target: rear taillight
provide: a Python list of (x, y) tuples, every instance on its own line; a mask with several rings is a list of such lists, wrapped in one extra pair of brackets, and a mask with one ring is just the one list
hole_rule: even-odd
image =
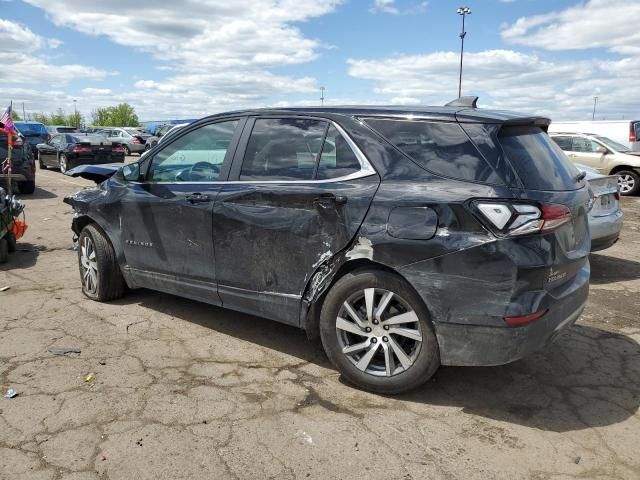
[(562, 225), (571, 221), (571, 212), (566, 206), (555, 204), (543, 204), (513, 203), (506, 201), (490, 201), (478, 200), (472, 203), (473, 207), (485, 225), (496, 234), (503, 236), (517, 236), (535, 233), (549, 233)]
[(52, 138), (50, 134), (47, 134), (47, 141), (48, 143), (51, 139)]
[(25, 144), (24, 143), (21, 137), (14, 137), (13, 143), (12, 144), (14, 148), (17, 147), (21, 147)]
[(112, 153), (126, 153), (125, 147), (120, 145), (116, 145), (118, 146), (113, 146), (112, 151)]
[(141, 144), (142, 143), (140, 139), (141, 138), (135, 137), (132, 138), (132, 143), (139, 144)]
[(635, 124), (631, 123), (630, 122), (629, 141), (630, 143), (634, 143), (636, 140)]
[(520, 326), (528, 324), (543, 317), (547, 312), (549, 310), (542, 310), (537, 312), (525, 315), (520, 316), (516, 316), (504, 317), (503, 319), (506, 324), (510, 326)]
[(92, 151), (91, 147), (85, 146), (79, 146), (77, 145), (72, 148), (72, 152), (77, 153), (91, 153)]

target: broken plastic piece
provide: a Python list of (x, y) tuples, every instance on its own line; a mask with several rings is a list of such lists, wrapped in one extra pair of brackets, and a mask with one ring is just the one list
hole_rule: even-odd
[(3, 286), (5, 287), (0, 288), (0, 292), (4, 292), (10, 289), (12, 287), (8, 286)]
[(10, 399), (15, 397), (19, 394), (13, 389), (9, 389), (4, 396), (5, 398), (9, 398)]
[(53, 346), (48, 348), (49, 352), (54, 354), (55, 355), (64, 355), (70, 353), (77, 353), (77, 354), (81, 353), (81, 349), (78, 347), (59, 347)]
[(94, 378), (94, 374), (92, 373), (88, 374), (87, 374), (84, 379), (85, 382), (89, 382)]

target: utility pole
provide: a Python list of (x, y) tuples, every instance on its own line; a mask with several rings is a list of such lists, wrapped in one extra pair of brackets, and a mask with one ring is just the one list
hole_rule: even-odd
[(24, 102), (22, 102), (23, 116), (23, 121), (27, 121), (27, 117), (26, 116)]
[(592, 121), (596, 120), (595, 119), (596, 109), (598, 101), (598, 96), (595, 96), (594, 99), (593, 111), (592, 116)]
[(320, 98), (321, 102), (321, 106), (325, 105), (324, 104), (324, 95), (325, 87), (323, 86), (320, 87), (321, 92), (321, 96)]
[(461, 7), (457, 9), (457, 13), (462, 17), (462, 29), (460, 34), (461, 42), (460, 67), (459, 65), (459, 77), (458, 96), (460, 99), (461, 95), (462, 70), (463, 62), (464, 44), (464, 40), (466, 35), (465, 26), (465, 19), (466, 15), (471, 14), (471, 9), (468, 7)]

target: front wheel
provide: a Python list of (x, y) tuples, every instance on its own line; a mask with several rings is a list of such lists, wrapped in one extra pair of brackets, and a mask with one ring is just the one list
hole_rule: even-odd
[(92, 300), (103, 302), (117, 299), (123, 296), (125, 289), (125, 284), (112, 246), (104, 233), (94, 225), (89, 224), (82, 231), (78, 240), (78, 257), (82, 288), (83, 293)]
[(618, 184), (620, 187), (620, 193), (623, 195), (636, 195), (640, 190), (640, 175), (634, 171), (630, 170), (627, 170), (615, 172), (618, 177)]
[(39, 164), (39, 168), (46, 171), (47, 167), (44, 163), (39, 152), (37, 154), (37, 159)]
[(440, 364), (438, 345), (427, 309), (415, 291), (400, 277), (384, 271), (362, 271), (345, 275), (333, 286), (327, 295), (321, 311), (320, 330), (323, 346), (329, 358), (348, 381), (372, 392), (394, 394), (412, 389), (426, 382), (435, 372)]

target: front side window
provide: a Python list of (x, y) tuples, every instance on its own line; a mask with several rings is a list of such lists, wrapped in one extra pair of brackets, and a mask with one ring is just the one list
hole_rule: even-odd
[(564, 151), (571, 151), (572, 147), (572, 141), (571, 137), (567, 137), (565, 136), (561, 137), (557, 136), (554, 136), (550, 138)]
[(238, 120), (232, 120), (203, 126), (191, 131), (168, 144), (153, 158), (148, 177), (149, 181), (183, 182), (204, 181), (218, 181), (224, 160), (238, 124)]
[(572, 142), (572, 151), (576, 152), (585, 153), (594, 153), (598, 150), (599, 145), (589, 139), (582, 137), (573, 137)]
[(246, 150), (240, 175), (240, 180), (309, 180), (313, 179), (315, 168), (323, 143), (328, 124), (324, 121), (307, 119), (284, 118), (286, 119), (256, 119)]

